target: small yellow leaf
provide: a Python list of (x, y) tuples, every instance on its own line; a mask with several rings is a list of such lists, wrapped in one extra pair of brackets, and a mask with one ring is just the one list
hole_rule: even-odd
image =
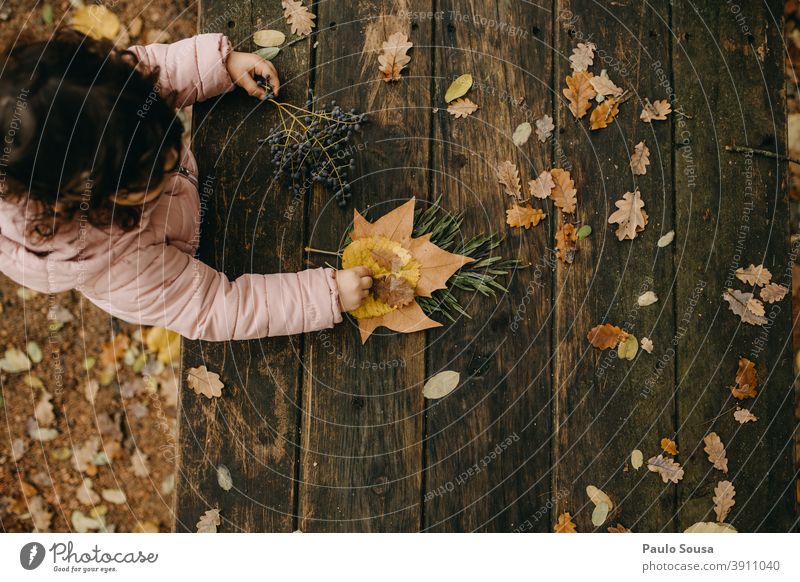
[(464, 74), (453, 81), (447, 90), (445, 96), (445, 101), (449, 103), (454, 100), (465, 95), (471, 87), (473, 83), (473, 77), (469, 74)]
[(444, 371), (434, 375), (428, 379), (423, 388), (423, 397), (430, 399), (436, 399), (441, 398), (452, 392), (458, 385), (460, 378), (460, 373), (453, 371)]
[(120, 32), (120, 22), (118, 17), (104, 6), (96, 4), (82, 6), (75, 10), (71, 22), (72, 28), (85, 35), (97, 40), (105, 39), (110, 40), (114, 40)]

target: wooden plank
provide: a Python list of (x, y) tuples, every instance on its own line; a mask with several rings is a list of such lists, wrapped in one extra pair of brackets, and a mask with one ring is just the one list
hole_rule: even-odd
[[(306, 340), (302, 430), (302, 454), (299, 514), (301, 531), (416, 531), (420, 526), (422, 410), (421, 384), (424, 378), (424, 334), (401, 336), (380, 329), (363, 347), (351, 319), (333, 330), (312, 334)], [(424, 51), (431, 41), (431, 23), (414, 24), (399, 14), (401, 10), (430, 11), (431, 2), (415, 0), (399, 4), (387, 0), (354, 3), (328, 2), (319, 4), (315, 78), (315, 91), (324, 103), (335, 99), (344, 108), (356, 107), (370, 115), (370, 122), (364, 127), (362, 148), (354, 153), (357, 162), (351, 204), (344, 209), (338, 207), (328, 192), (316, 187), (309, 213), (309, 242), (315, 248), (337, 249), (352, 222), (353, 208), (363, 209), (371, 205), (375, 215), (381, 215), (415, 194), (424, 199), (428, 194), (428, 137), (430, 133), (430, 60)], [(380, 80), (377, 59), (382, 42), (398, 30), (406, 33), (417, 48), (411, 49), (412, 61), (403, 80), (390, 85)]]
[[(678, 104), (692, 117), (676, 118), (675, 130), (677, 202), (676, 262), (679, 266), (677, 317), (686, 319), (686, 331), (677, 346), (678, 420), (687, 462), (686, 475), (678, 490), (680, 530), (699, 520), (714, 520), (712, 496), (717, 482), (727, 478), (737, 487), (736, 504), (727, 520), (741, 531), (789, 531), (797, 521), (793, 496), (795, 472), (791, 455), (794, 420), (792, 412), (791, 311), (789, 299), (765, 308), (770, 323), (764, 327), (742, 324), (720, 297), (727, 287), (751, 291), (734, 276), (736, 268), (762, 263), (773, 273), (773, 280), (791, 288), (791, 271), (798, 249), (789, 250), (786, 165), (771, 159), (726, 153), (723, 146), (733, 144), (786, 152), (786, 131), (781, 1), (700, 3), (677, 0), (674, 9), (674, 82)], [(741, 402), (759, 418), (758, 422), (739, 426), (732, 417), (734, 402), (727, 387), (733, 384), (740, 356), (754, 361), (762, 382), (756, 399)], [(715, 430), (727, 448), (728, 474), (712, 469), (703, 450), (703, 436)]]
[[(556, 81), (559, 141), (578, 191), (577, 216), (557, 216), (558, 224), (577, 218), (577, 226), (589, 224), (594, 232), (580, 243), (572, 266), (559, 262), (556, 286), (555, 377), (555, 407), (554, 490), (569, 492), (557, 500), (558, 513), (570, 511), (580, 531), (603, 530), (619, 522), (636, 531), (672, 531), (673, 525), (675, 485), (666, 484), (645, 469), (631, 470), (628, 462), (632, 449), (642, 449), (646, 458), (659, 454), (661, 437), (674, 437), (673, 363), (658, 369), (656, 364), (670, 348), (674, 332), (672, 287), (674, 279), (672, 248), (658, 249), (655, 242), (673, 227), (671, 120), (647, 124), (639, 119), (643, 100), (668, 97), (650, 66), (659, 60), (669, 72), (669, 17), (667, 3), (622, 3), (608, 8), (590, 0), (559, 0), (557, 4), (556, 45), (560, 53), (556, 68)], [(579, 42), (593, 42), (597, 48), (592, 72), (599, 75), (603, 68), (617, 85), (633, 93), (632, 98), (620, 106), (620, 114), (608, 128), (589, 131), (589, 115), (576, 122), (562, 94), (566, 76), (572, 73), (568, 59)], [(586, 333), (595, 325), (608, 322), (619, 326), (638, 337), (651, 337), (655, 346), (653, 356), (640, 351), (635, 361), (617, 359), (615, 350), (601, 351), (590, 346)], [(624, 193), (639, 189), (650, 221), (635, 240), (618, 241), (616, 227), (606, 222)], [(594, 506), (586, 494), (586, 486), (593, 485), (608, 493), (616, 505), (606, 524), (595, 529), (590, 520)], [(635, 143), (645, 140), (652, 161), (645, 176), (633, 176), (629, 164)], [(656, 292), (659, 301), (650, 307), (638, 307), (637, 297), (648, 290)]]
[[(549, 3), (497, 2), (459, 2), (444, 0), (437, 6), (443, 17), (436, 25), (435, 103), (436, 107), (433, 160), (434, 196), (442, 196), (446, 211), (465, 211), (464, 236), (496, 231), (507, 239), (498, 252), (508, 258), (516, 258), (532, 266), (515, 274), (500, 302), (480, 296), (462, 296), (472, 318), (429, 333), (428, 376), (447, 368), (461, 372), (463, 383), (452, 396), (427, 405), (424, 525), (427, 531), (548, 531), (553, 495), (550, 490), (550, 424), (551, 264), (548, 250), (552, 234), (547, 223), (532, 230), (510, 230), (505, 224), (505, 211), (512, 202), (496, 181), (496, 166), (506, 159), (517, 163), (524, 183), (550, 167), (551, 147), (532, 138), (519, 149), (510, 140), (516, 125), (552, 113), (551, 78), (551, 13)], [(481, 107), (470, 119), (453, 119), (446, 111), (444, 95), (449, 84), (463, 73), (471, 73), (476, 81), (468, 96)]]
[[(211, 370), (219, 373), (226, 386), (223, 398), (208, 401), (185, 388), (181, 392), (176, 531), (193, 530), (199, 516), (210, 507), (220, 507), (223, 521), (219, 531), (293, 531), (294, 476), (297, 459), (298, 398), (300, 338), (284, 338), (259, 341), (222, 343), (184, 342), (184, 368), (205, 364)], [(263, 273), (301, 270), (305, 203), (290, 200), (283, 185), (272, 185), (269, 154), (256, 143), (277, 120), (271, 105), (258, 102), (239, 91), (194, 107), (194, 151), (200, 167), (203, 199), (207, 207), (204, 216), (200, 258), (233, 278), (248, 272)], [(201, 30), (224, 32), (238, 50), (250, 51), (256, 48), (248, 38), (258, 28), (285, 28), (278, 2), (201, 2)], [(302, 41), (284, 50), (276, 61), (282, 80), (281, 99), (293, 102), (302, 101), (307, 93), (310, 41)], [(226, 492), (218, 486), (216, 468), (223, 463), (232, 473), (234, 488)]]

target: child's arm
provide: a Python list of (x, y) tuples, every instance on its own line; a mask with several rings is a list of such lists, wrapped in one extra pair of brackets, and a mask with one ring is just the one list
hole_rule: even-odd
[(260, 98), (265, 96), (264, 90), (252, 79), (256, 75), (268, 80), (276, 94), (278, 89), (278, 75), (273, 65), (255, 54), (234, 52), (227, 37), (221, 34), (203, 34), (170, 44), (154, 44), (143, 46), (133, 46), (128, 49), (139, 59), (139, 66), (152, 70), (159, 68), (158, 92), (168, 103), (178, 108), (219, 95), (233, 89), (234, 84), (242, 86), (250, 95)]
[(309, 332), (331, 327), (342, 320), (339, 292), (341, 285), (345, 285), (342, 292), (344, 309), (353, 293), (361, 294), (371, 281), (355, 281), (348, 274), (338, 286), (333, 269), (314, 269), (293, 273), (261, 275), (248, 274), (231, 281), (224, 275), (186, 253), (170, 245), (157, 245), (143, 248), (112, 264), (109, 270), (80, 289), (87, 298), (112, 314), (124, 320), (145, 325), (159, 325), (173, 330), (188, 338), (213, 341), (240, 340)]

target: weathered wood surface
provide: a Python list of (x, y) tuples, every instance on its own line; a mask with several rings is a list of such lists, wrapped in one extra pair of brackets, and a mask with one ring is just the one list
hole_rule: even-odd
[[(795, 522), (789, 301), (782, 302), (766, 328), (741, 325), (720, 298), (735, 267), (764, 262), (782, 284), (794, 256), (789, 248), (784, 163), (725, 153), (726, 143), (784, 152), (786, 140), (779, 3), (619, 3), (607, 6), (585, 0), (543, 2), (420, 0), (327, 1), (314, 5), (317, 27), (311, 38), (295, 43), (275, 60), (284, 83), (280, 99), (300, 103), (308, 91), (372, 115), (355, 156), (352, 206), (342, 211), (322, 189), (300, 202), (272, 183), (268, 156), (255, 143), (277, 120), (274, 111), (238, 92), (196, 107), (194, 148), (203, 176), (216, 176), (206, 202), (201, 257), (230, 276), (323, 264), (317, 256), (304, 257), (303, 246), (337, 249), (357, 207), (381, 214), (414, 194), (423, 204), (441, 196), (445, 210), (466, 212), (465, 235), (498, 230), (506, 236), (501, 253), (532, 265), (514, 274), (501, 301), (464, 297), (473, 318), (424, 335), (376, 335), (363, 347), (353, 322), (303, 337), (222, 344), (187, 341), (183, 366), (205, 364), (222, 375), (226, 396), (212, 402), (182, 391), (176, 530), (190, 530), (205, 509), (220, 507), (225, 531), (549, 531), (559, 513), (569, 510), (581, 531), (594, 531), (586, 485), (598, 486), (617, 504), (606, 525), (620, 522), (636, 531), (681, 531), (698, 520), (714, 520), (711, 497), (716, 481), (730, 479), (739, 493), (729, 520), (742, 531), (788, 531)], [(509, 200), (497, 185), (494, 168), (506, 158), (518, 164), (524, 182), (551, 166), (570, 169), (578, 189), (578, 213), (566, 216), (546, 202), (547, 221), (531, 231), (508, 231), (503, 222)], [(594, 66), (632, 93), (612, 126), (593, 133), (568, 112), (562, 93), (573, 46), (588, 40), (599, 47)], [(259, 28), (286, 29), (278, 1), (201, 2), (202, 29), (226, 32), (241, 50), (253, 50), (249, 35)], [(655, 351), (628, 362), (590, 347), (585, 333), (605, 321), (654, 340)], [(741, 426), (733, 421), (730, 390), (739, 356), (754, 359), (764, 383), (752, 407), (760, 422)], [(676, 439), (687, 476), (676, 486), (628, 465), (631, 449), (656, 456), (662, 436)], [(617, 200), (639, 187), (650, 222), (636, 240), (620, 242), (607, 220)], [(414, 42), (411, 64), (399, 84), (384, 84), (376, 74), (380, 42), (400, 30)], [(471, 118), (455, 120), (446, 113), (443, 94), (453, 78), (469, 71), (476, 80), (469, 96), (482, 107)], [(567, 220), (594, 227), (571, 265), (554, 262), (555, 231)], [(555, 139), (514, 147), (509, 136), (518, 124), (546, 114), (556, 118)], [(425, 403), (420, 392), (426, 378), (443, 369), (460, 370), (464, 382), (450, 398)], [(713, 429), (728, 446), (729, 473), (710, 469), (701, 439)], [(668, 99), (680, 113), (651, 125), (638, 120), (644, 99)], [(647, 175), (633, 177), (628, 165), (633, 146), (643, 139), (652, 153)], [(235, 488), (225, 493), (216, 482), (220, 463), (232, 472)], [(657, 293), (657, 304), (638, 308), (636, 298), (647, 289)], [(673, 245), (659, 250), (655, 241), (673, 228), (677, 234)]]

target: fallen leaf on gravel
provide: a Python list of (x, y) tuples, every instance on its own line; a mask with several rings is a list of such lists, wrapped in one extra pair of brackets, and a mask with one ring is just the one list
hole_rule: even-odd
[(79, 32), (96, 40), (106, 39), (113, 41), (120, 31), (121, 25), (118, 17), (112, 12), (102, 5), (97, 5), (91, 4), (78, 7), (73, 13), (71, 21), (71, 27)]
[(388, 40), (383, 42), (381, 47), (382, 51), (378, 58), (379, 64), (379, 70), (382, 74), (382, 79), (386, 82), (402, 80), (401, 71), (407, 66), (411, 59), (407, 52), (414, 46), (403, 32), (396, 32), (389, 37)]
[(473, 77), (469, 74), (465, 74), (460, 76), (451, 83), (446, 92), (445, 97), (445, 102), (449, 103), (456, 99), (464, 96), (472, 86), (473, 82)]
[(749, 285), (759, 286), (763, 286), (771, 282), (772, 275), (770, 271), (762, 265), (756, 266), (752, 264), (745, 268), (738, 268), (736, 271), (736, 277)]
[(282, 0), (281, 4), (284, 10), (284, 16), (291, 29), (291, 32), (300, 36), (306, 36), (310, 34), (315, 25), (314, 20), (317, 17), (299, 0)]
[(222, 396), (222, 389), (224, 385), (220, 380), (218, 374), (208, 371), (205, 365), (195, 368), (190, 368), (187, 372), (187, 385), (198, 394), (206, 396), (207, 398), (218, 397)]
[(587, 113), (591, 106), (591, 100), (595, 98), (597, 94), (591, 84), (592, 74), (586, 71), (582, 71), (566, 77), (566, 81), (567, 87), (562, 90), (563, 94), (570, 103), (569, 108), (573, 115), (578, 119), (582, 118)]
[(775, 283), (770, 283), (761, 288), (760, 295), (761, 299), (770, 304), (780, 301), (788, 294), (788, 288)]
[(678, 453), (678, 450), (676, 442), (666, 437), (661, 439), (660, 444), (662, 450), (671, 455), (675, 457)]
[(708, 459), (715, 468), (727, 474), (728, 470), (726, 452), (724, 446), (719, 437), (714, 431), (704, 437), (704, 441), (705, 445), (704, 450), (708, 455)]
[(609, 98), (605, 100), (592, 111), (590, 118), (590, 130), (596, 130), (605, 128), (613, 122), (619, 112), (619, 105), (615, 98)]
[(219, 509), (210, 509), (202, 515), (196, 525), (197, 533), (217, 533), (217, 528), (221, 522)]
[(23, 456), (27, 450), (27, 446), (26, 442), (19, 438), (17, 438), (12, 441), (11, 449), (12, 459), (15, 462), (19, 461)]
[(668, 457), (664, 457), (662, 453), (647, 460), (649, 471), (658, 473), (664, 483), (670, 482), (677, 483), (684, 477), (684, 471), (680, 464)]
[(542, 171), (537, 178), (529, 181), (528, 183), (530, 195), (535, 198), (544, 199), (549, 197), (555, 184), (550, 171)]
[(521, 185), (519, 172), (515, 164), (510, 161), (504, 161), (497, 167), (496, 174), (498, 182), (504, 186), (505, 193), (519, 200), (522, 200), (521, 191)]
[(127, 501), (127, 497), (123, 490), (117, 489), (103, 489), (101, 493), (102, 498), (109, 503), (117, 504), (118, 505), (125, 504)]
[(516, 204), (506, 211), (507, 217), (507, 224), (513, 228), (524, 227), (527, 229), (537, 226), (540, 222), (546, 216), (542, 210), (533, 208), (530, 205), (520, 206)]
[(733, 415), (736, 421), (742, 424), (749, 422), (755, 422), (759, 419), (749, 410), (744, 408), (737, 408)]
[(666, 120), (666, 116), (672, 112), (670, 103), (665, 100), (657, 100), (651, 103), (647, 100), (645, 104), (644, 108), (640, 116), (641, 120), (647, 123), (649, 123), (655, 120)]
[(512, 136), (512, 142), (518, 147), (523, 145), (527, 142), (530, 137), (532, 133), (532, 127), (529, 122), (525, 122), (518, 125), (514, 132)]
[(644, 201), (640, 199), (642, 198), (638, 189), (633, 192), (627, 192), (623, 195), (623, 199), (615, 202), (617, 209), (608, 219), (608, 224), (618, 224), (618, 228), (616, 232), (617, 237), (620, 241), (625, 240), (632, 240), (644, 229), (648, 222), (648, 216), (644, 209)]
[(89, 477), (83, 479), (82, 484), (77, 487), (75, 496), (78, 502), (85, 505), (97, 505), (100, 501), (100, 497), (93, 489), (93, 482)]
[(457, 119), (469, 116), (478, 109), (478, 105), (467, 98), (462, 98), (456, 100), (449, 104), (447, 111)]
[(554, 127), (553, 118), (548, 115), (542, 115), (544, 116), (535, 122), (537, 139), (541, 142), (544, 142), (551, 137)]
[(728, 480), (718, 482), (714, 490), (714, 495), (713, 499), (714, 505), (714, 510), (717, 516), (717, 522), (723, 522), (735, 504), (735, 496), (736, 492), (733, 484)]
[(766, 317), (760, 316), (750, 310), (748, 306), (751, 299), (753, 299), (753, 294), (749, 292), (744, 292), (730, 288), (723, 293), (723, 299), (729, 303), (730, 310), (735, 314), (739, 316), (743, 322), (753, 325), (764, 325), (768, 321)]
[(634, 175), (645, 175), (647, 171), (647, 167), (650, 163), (649, 157), (650, 152), (643, 140), (635, 146), (630, 162), (631, 169)]
[(0, 370), (1, 370), (11, 373), (18, 373), (30, 370), (31, 366), (31, 362), (28, 356), (20, 350), (15, 348), (11, 348), (6, 350), (3, 358), (0, 358)]
[(460, 373), (453, 371), (443, 371), (436, 374), (427, 380), (423, 388), (423, 397), (430, 399), (436, 399), (441, 398), (452, 392), (458, 385), (460, 378)]
[(565, 263), (570, 264), (574, 261), (575, 254), (577, 249), (577, 233), (575, 227), (570, 223), (564, 223), (555, 235), (556, 242), (557, 258)]
[(559, 168), (554, 168), (550, 173), (554, 183), (550, 196), (556, 206), (564, 213), (574, 213), (576, 209), (577, 199), (576, 197), (577, 191), (569, 172)]
[(571, 517), (569, 512), (566, 512), (559, 515), (556, 523), (554, 526), (554, 533), (577, 533), (576, 524), (572, 522)]
[(45, 532), (49, 531), (53, 515), (48, 509), (43, 498), (39, 495), (37, 495), (28, 499), (28, 506), (33, 525), (34, 530), (38, 532)]
[(131, 456), (131, 462), (133, 473), (139, 477), (148, 477), (150, 473), (148, 458), (148, 456), (138, 449), (135, 449)]
[(616, 348), (620, 342), (625, 340), (630, 336), (620, 328), (609, 323), (605, 323), (596, 326), (587, 333), (587, 338), (593, 346), (599, 349), (603, 349)]
[(51, 402), (53, 395), (44, 389), (41, 394), (40, 399), (34, 409), (34, 416), (40, 427), (47, 427), (55, 421), (54, 408)]

